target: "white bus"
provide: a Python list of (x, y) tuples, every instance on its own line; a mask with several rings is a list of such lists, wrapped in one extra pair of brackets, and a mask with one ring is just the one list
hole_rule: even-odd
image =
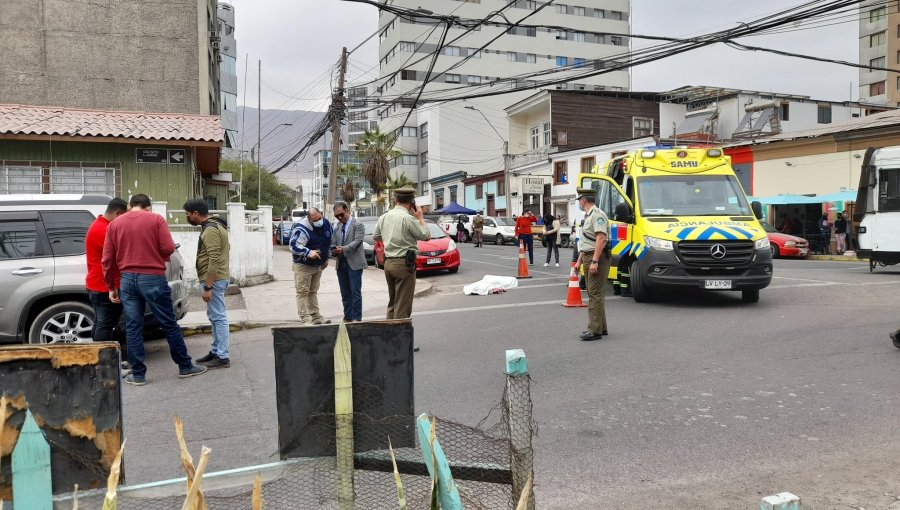
[(868, 149), (864, 157), (854, 216), (854, 220), (861, 222), (857, 231), (858, 239), (858, 258), (869, 258), (870, 271), (874, 271), (876, 265), (891, 265), (900, 263), (900, 146), (876, 149), (872, 148)]

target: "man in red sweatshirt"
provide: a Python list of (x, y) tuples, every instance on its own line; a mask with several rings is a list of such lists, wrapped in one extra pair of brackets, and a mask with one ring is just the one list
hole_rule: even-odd
[(532, 224), (536, 222), (537, 219), (531, 210), (527, 210), (524, 214), (516, 218), (515, 223), (515, 233), (520, 241), (524, 246), (529, 256), (529, 264), (533, 266), (533, 237)]
[(87, 272), (85, 284), (94, 313), (94, 320), (91, 337), (95, 341), (113, 341), (112, 333), (122, 314), (122, 303), (113, 303), (109, 298), (109, 290), (104, 279), (101, 261), (108, 227), (112, 221), (120, 215), (127, 212), (127, 204), (122, 198), (113, 198), (108, 204), (106, 211), (95, 220), (87, 231), (85, 239), (85, 245), (87, 265)]
[[(166, 262), (176, 248), (165, 219), (150, 211), (151, 204), (148, 195), (138, 194), (132, 197), (129, 203), (129, 211), (119, 217), (109, 225), (102, 260), (104, 280), (109, 290), (109, 300), (123, 303), (125, 315), (128, 358), (132, 371), (125, 379), (126, 384), (139, 385), (146, 384), (146, 367), (144, 363), (144, 311), (148, 306), (166, 335), (172, 360), (179, 366), (179, 377), (189, 377), (207, 372), (207, 367), (194, 365), (187, 351), (181, 330), (175, 317), (170, 288), (165, 276)], [(116, 284), (120, 279), (121, 285), (117, 291)]]

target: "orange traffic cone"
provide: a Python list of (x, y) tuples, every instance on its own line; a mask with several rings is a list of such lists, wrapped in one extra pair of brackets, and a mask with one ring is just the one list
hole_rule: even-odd
[(519, 261), (517, 278), (519, 279), (532, 278), (529, 274), (528, 267), (525, 258), (524, 241), (520, 239)]
[(565, 307), (586, 307), (582, 300), (580, 287), (579, 286), (579, 277), (577, 268), (575, 262), (572, 262), (572, 266), (568, 286), (568, 290), (566, 302), (561, 305)]

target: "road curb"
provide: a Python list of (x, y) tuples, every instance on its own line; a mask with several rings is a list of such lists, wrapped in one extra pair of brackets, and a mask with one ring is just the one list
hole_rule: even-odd
[(421, 280), (417, 280), (416, 284), (416, 288), (414, 293), (414, 297), (421, 297), (425, 296), (429, 294), (434, 290), (434, 286), (432, 282)]
[(864, 258), (850, 257), (841, 256), (837, 255), (808, 255), (805, 260), (833, 261), (850, 262), (868, 262), (868, 259)]
[[(290, 324), (293, 322), (300, 322), (298, 321), (281, 321), (263, 322), (242, 321), (229, 324), (229, 332), (235, 332), (245, 330), (263, 328), (273, 326)], [(205, 325), (201, 326), (182, 327), (182, 333), (184, 337), (208, 334), (212, 334), (212, 329), (211, 325)]]

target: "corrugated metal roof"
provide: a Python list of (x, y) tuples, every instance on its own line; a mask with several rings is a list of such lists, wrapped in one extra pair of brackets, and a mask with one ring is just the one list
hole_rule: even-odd
[(224, 139), (220, 116), (168, 113), (127, 112), (20, 105), (0, 104), (0, 136), (5, 134), (22, 135), (40, 135), (126, 138), (140, 140), (200, 141), (221, 143)]
[(732, 146), (754, 145), (789, 140), (812, 138), (846, 132), (895, 126), (900, 125), (900, 110), (891, 110), (857, 118), (853, 118), (846, 121), (822, 125), (816, 128), (798, 131), (792, 131), (763, 137), (750, 141), (744, 141), (728, 145)]

